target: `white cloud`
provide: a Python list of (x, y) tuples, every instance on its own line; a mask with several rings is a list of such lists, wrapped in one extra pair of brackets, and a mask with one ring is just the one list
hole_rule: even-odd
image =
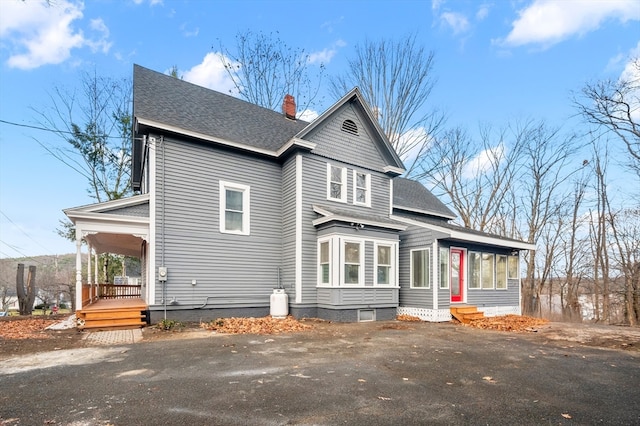
[(482, 4), (478, 9), (475, 15), (476, 19), (479, 21), (486, 19), (489, 14), (489, 13), (491, 6), (488, 4)]
[(467, 179), (474, 179), (478, 176), (489, 171), (493, 163), (495, 163), (496, 159), (505, 159), (505, 147), (502, 143), (495, 147), (482, 151), (465, 165), (462, 171), (463, 177)]
[(188, 24), (187, 23), (183, 23), (180, 27), (180, 29), (182, 33), (185, 37), (193, 37), (198, 36), (199, 32), (199, 27), (195, 27), (194, 29), (187, 28)]
[(432, 10), (437, 10), (444, 4), (446, 0), (432, 0)]
[(627, 100), (630, 104), (632, 117), (635, 122), (640, 122), (640, 41), (630, 52), (629, 57), (620, 76), (620, 81), (624, 81), (630, 83), (631, 91)]
[[(150, 6), (163, 5), (163, 0), (149, 0), (149, 4)], [(133, 0), (133, 2), (137, 5), (143, 4), (146, 1), (144, 0)]]
[(297, 118), (304, 121), (310, 122), (316, 119), (319, 115), (320, 114), (316, 111), (308, 109), (303, 110), (305, 111), (300, 112), (297, 114)]
[[(179, 72), (183, 77), (184, 80), (198, 85), (225, 93), (229, 93), (235, 96), (238, 92), (227, 72), (219, 53), (210, 52), (204, 57), (202, 62), (183, 73)], [(235, 67), (240, 65), (237, 63), (231, 63)], [(226, 57), (225, 60), (231, 62)]]
[(444, 22), (444, 24), (451, 28), (455, 34), (463, 33), (468, 30), (469, 26), (469, 22), (466, 16), (460, 13), (452, 12), (445, 12), (440, 15), (440, 20)]
[(344, 47), (347, 44), (342, 40), (337, 40), (330, 48), (326, 48), (321, 51), (309, 54), (308, 61), (309, 64), (328, 64), (338, 51), (338, 48)]
[(64, 0), (58, 0), (49, 4), (42, 1), (11, 1), (3, 3), (0, 19), (0, 35), (3, 39), (3, 48), (10, 50), (7, 62), (10, 67), (22, 69), (33, 69), (44, 65), (61, 63), (70, 58), (72, 50), (88, 46), (93, 52), (100, 51), (106, 54), (112, 45), (108, 42), (109, 30), (101, 19), (95, 19), (90, 22), (89, 28), (98, 34), (97, 38), (86, 38), (83, 31), (73, 27), (73, 23), (83, 18), (83, 4)]
[(563, 1), (551, 0), (535, 0), (532, 4), (519, 12), (519, 17), (513, 24), (513, 29), (504, 40), (497, 41), (510, 46), (519, 46), (529, 44), (540, 44), (546, 47), (553, 45), (575, 35), (580, 36), (598, 29), (605, 20), (612, 19), (624, 22), (631, 20), (640, 20), (640, 8), (636, 0), (609, 0), (605, 1), (583, 0), (567, 0)]

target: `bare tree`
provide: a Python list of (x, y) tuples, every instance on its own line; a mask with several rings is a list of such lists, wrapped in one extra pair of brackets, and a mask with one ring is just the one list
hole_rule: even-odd
[(587, 84), (583, 88), (580, 95), (574, 95), (573, 102), (578, 111), (587, 121), (615, 134), (623, 142), (630, 157), (631, 166), (639, 176), (640, 174), (640, 124), (638, 120), (640, 116), (640, 58), (636, 57), (629, 63), (629, 71), (618, 80), (605, 80)]
[(228, 49), (219, 43), (220, 50), (218, 55), (234, 85), (235, 89), (243, 99), (266, 108), (280, 110), (285, 95), (290, 94), (294, 96), (299, 111), (313, 108), (318, 97), (325, 68), (323, 64), (319, 64), (316, 70), (311, 62), (311, 57), (304, 49), (290, 46), (280, 39), (277, 32), (268, 34), (247, 30), (236, 34), (236, 44), (234, 49)]
[(131, 84), (126, 78), (121, 80), (99, 76), (95, 73), (82, 72), (79, 81), (81, 90), (67, 90), (56, 86), (49, 95), (50, 105), (45, 109), (34, 109), (41, 125), (57, 135), (67, 143), (63, 146), (38, 140), (38, 143), (57, 159), (80, 174), (87, 181), (89, 195), (98, 202), (122, 198), (131, 193), (130, 176), (131, 134)]
[(24, 285), (24, 264), (17, 264), (16, 284), (20, 315), (30, 315), (32, 312), (36, 294), (35, 282), (36, 278), (36, 266), (31, 265), (28, 269), (27, 284), (26, 289)]
[(444, 115), (428, 103), (436, 80), (433, 74), (434, 54), (417, 43), (415, 34), (410, 34), (398, 40), (368, 40), (355, 47), (355, 56), (350, 60), (347, 72), (331, 80), (331, 91), (336, 96), (341, 96), (355, 86), (359, 87), (367, 103), (372, 107), (382, 129), (407, 167), (407, 174), (411, 175), (416, 169), (429, 147), (429, 141), (435, 137), (444, 121)]

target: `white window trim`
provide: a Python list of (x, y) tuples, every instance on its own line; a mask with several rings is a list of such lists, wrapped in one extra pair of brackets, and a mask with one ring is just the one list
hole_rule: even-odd
[[(228, 182), (220, 180), (219, 183), (219, 227), (221, 233), (240, 235), (250, 235), (250, 186), (246, 185)], [(243, 220), (242, 231), (226, 230), (225, 224), (226, 212), (226, 190), (229, 189), (239, 191), (243, 193)]]
[[(353, 170), (353, 204), (362, 206), (371, 207), (371, 173), (366, 173), (361, 171)], [(366, 192), (365, 203), (357, 201), (357, 174), (361, 174), (365, 175), (365, 190)]]
[[(478, 291), (482, 290), (482, 252), (476, 251), (468, 251), (466, 260), (468, 277), (467, 275), (467, 284), (466, 286), (468, 290), (473, 291)], [(471, 267), (471, 257), (473, 253), (479, 255), (479, 264), (480, 266), (478, 287), (471, 287), (472, 281), (472, 273), (473, 269)]]
[[(507, 259), (507, 279), (515, 280), (519, 280), (520, 278), (520, 260), (518, 255), (514, 256), (513, 255), (509, 255)], [(510, 276), (509, 274), (510, 270), (509, 265), (511, 259), (516, 259), (516, 275), (514, 276)]]
[[(495, 290), (496, 286), (496, 253), (482, 252), (481, 255), (481, 290)], [(482, 256), (487, 255), (491, 256), (492, 270), (491, 283), (492, 287), (485, 287), (483, 280), (483, 266), (484, 260)]]
[[(398, 256), (398, 243), (383, 242), (374, 240), (374, 267), (373, 271), (374, 277), (374, 286), (387, 287), (394, 287), (396, 284), (396, 260)], [(378, 259), (378, 247), (381, 246), (390, 247), (389, 283), (378, 283), (378, 276), (377, 272), (379, 264)]]
[[(333, 238), (323, 238), (318, 240), (317, 251), (317, 266), (318, 270), (317, 285), (320, 287), (332, 287), (334, 282), (333, 277), (333, 273), (335, 262), (333, 254)], [(322, 281), (321, 253), (321, 243), (327, 243), (329, 250), (329, 282), (324, 284)]]
[[(494, 269), (495, 273), (495, 277), (494, 281), (495, 285), (495, 289), (499, 291), (503, 291), (508, 290), (508, 256), (504, 254), (495, 254), (495, 264)], [(505, 264), (504, 279), (505, 287), (501, 288), (502, 287), (498, 287), (498, 258), (502, 256), (505, 260)]]
[(417, 251), (427, 251), (428, 255), (427, 266), (431, 269), (431, 263), (430, 265), (431, 255), (431, 251), (430, 247), (425, 247), (421, 248), (418, 248), (410, 250), (410, 273), (409, 280), (411, 289), (424, 290), (431, 290), (431, 282), (432, 272), (433, 271), (429, 270), (429, 275), (427, 278), (427, 286), (423, 287), (414, 286), (413, 281), (414, 273), (413, 275), (414, 270), (413, 253)]
[[(443, 290), (450, 289), (450, 280), (451, 282), (450, 273), (451, 264), (450, 259), (450, 252), (449, 248), (445, 247), (439, 247), (438, 271), (438, 288)], [(446, 283), (445, 281), (446, 286), (441, 286), (442, 279), (441, 274), (441, 268), (443, 255), (446, 251), (446, 256), (444, 256), (446, 259)]]
[[(365, 245), (364, 240), (360, 240), (348, 238), (340, 238), (340, 280), (340, 284), (346, 287), (351, 287), (364, 286), (364, 277), (366, 269), (364, 252), (365, 250)], [(358, 283), (346, 283), (345, 271), (346, 261), (345, 257), (346, 253), (345, 247), (347, 243), (357, 244), (360, 246), (359, 253), (359, 266)]]
[[(345, 203), (347, 202), (347, 168), (342, 166), (333, 165), (327, 162), (327, 200)], [(334, 167), (341, 169), (341, 181), (342, 189), (340, 198), (335, 198), (331, 197), (331, 168)]]

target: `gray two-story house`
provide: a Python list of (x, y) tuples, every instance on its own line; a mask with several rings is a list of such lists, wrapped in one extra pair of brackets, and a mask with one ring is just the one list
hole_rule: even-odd
[(287, 295), (288, 310), (294, 317), (316, 317), (337, 321), (388, 320), (403, 312), (430, 321), (449, 321), (453, 305), (473, 305), (488, 315), (520, 312), (519, 251), (534, 248), (531, 244), (468, 230), (450, 223), (456, 215), (419, 183), (400, 177), (405, 171), (402, 162), (388, 141), (358, 89), (354, 89), (310, 123), (296, 119), (295, 100), (287, 95), (281, 113), (138, 66), (134, 66), (134, 136), (132, 170), (134, 190), (139, 194), (126, 199), (64, 210), (76, 226), (78, 242), (77, 306), (80, 311), (101, 296), (88, 289), (97, 284), (90, 261), (85, 274), (80, 241), (87, 241), (90, 253), (110, 252), (137, 256), (143, 262), (140, 295), (154, 319), (208, 320), (219, 317), (268, 315), (273, 288), (282, 287)]

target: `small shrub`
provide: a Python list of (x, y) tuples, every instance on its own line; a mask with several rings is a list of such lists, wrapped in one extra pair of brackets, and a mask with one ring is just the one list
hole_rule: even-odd
[(165, 319), (161, 319), (156, 325), (157, 328), (161, 330), (172, 330), (178, 328), (183, 327), (182, 323), (175, 320)]

